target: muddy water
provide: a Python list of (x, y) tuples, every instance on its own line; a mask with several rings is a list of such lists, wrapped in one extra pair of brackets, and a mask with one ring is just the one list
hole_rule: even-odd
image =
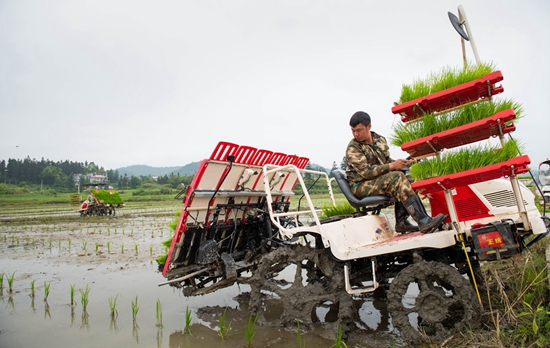
[[(247, 296), (250, 289), (247, 285), (237, 285), (203, 296), (186, 298), (177, 290), (167, 286), (156, 286), (165, 279), (156, 270), (155, 257), (165, 251), (160, 242), (170, 237), (168, 225), (171, 216), (150, 217), (128, 214), (109, 219), (87, 219), (68, 221), (45, 225), (26, 222), (23, 226), (14, 221), (0, 222), (0, 273), (4, 274), (3, 289), (0, 295), (0, 347), (62, 347), (67, 346), (90, 347), (245, 347), (244, 327), (250, 314), (247, 310)], [(357, 328), (346, 341), (349, 347), (383, 347), (404, 345), (394, 333), (383, 301), (367, 297), (355, 299), (358, 310)], [(298, 340), (294, 328), (262, 327), (257, 326), (253, 347), (298, 347)], [(329, 347), (334, 343), (333, 334), (319, 328), (301, 335), (307, 347)], [(231, 330), (228, 338), (222, 341), (218, 334), (218, 317), (226, 307)], [(184, 333), (186, 308), (192, 312), (191, 335)], [(109, 300), (117, 297), (116, 309), (118, 314), (114, 320), (110, 316)], [(83, 310), (80, 291), (84, 291), (87, 285), (89, 290), (87, 310)], [(158, 326), (156, 311), (157, 300), (162, 304), (162, 327)], [(75, 287), (75, 305), (70, 305), (70, 285)], [(137, 301), (139, 308), (134, 322), (132, 313), (132, 303)], [(9, 291), (8, 279), (14, 272), (12, 292)], [(31, 281), (35, 284), (35, 297), (31, 298)], [(45, 302), (45, 283), (51, 287)], [(317, 316), (323, 317), (322, 308)]]

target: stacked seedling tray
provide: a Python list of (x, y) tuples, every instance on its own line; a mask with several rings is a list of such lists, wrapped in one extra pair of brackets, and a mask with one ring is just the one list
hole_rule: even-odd
[[(503, 81), (503, 75), (491, 65), (481, 64), (474, 66), (466, 66), (463, 71), (446, 69), (439, 75), (432, 75), (424, 81), (417, 81), (411, 86), (404, 86), (400, 102), (392, 108), (392, 112), (401, 116), (402, 123), (396, 126), (392, 143), (399, 146), (413, 158), (423, 160), (412, 166), (411, 173), (416, 181), (411, 186), (425, 196), (437, 192), (444, 191), (451, 220), (456, 222), (460, 220), (453, 203), (451, 191), (464, 186), (504, 177), (511, 178), (513, 192), (519, 191), (516, 176), (529, 170), (530, 158), (525, 155), (519, 155), (520, 151), (516, 142), (511, 140), (506, 141), (504, 136), (516, 129), (513, 123), (521, 112), (521, 106), (508, 100), (495, 101), (492, 97), (503, 92), (503, 87), (497, 83)], [(493, 137), (499, 138), (499, 147), (488, 146), (482, 147), (479, 143)], [(418, 96), (418, 93), (426, 90), (430, 94)]]

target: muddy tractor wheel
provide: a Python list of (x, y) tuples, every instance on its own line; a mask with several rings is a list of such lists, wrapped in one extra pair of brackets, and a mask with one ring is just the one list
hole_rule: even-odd
[(263, 256), (248, 282), (251, 287), (250, 310), (258, 314), (258, 321), (261, 325), (296, 327), (296, 320), (300, 321), (300, 328), (307, 329), (312, 327), (314, 323), (319, 323), (336, 328), (339, 323), (344, 333), (350, 330), (354, 312), (352, 297), (345, 291), (343, 267), (331, 258), (325, 250), (315, 249), (309, 246), (295, 245), (289, 245), (278, 248)]
[(422, 342), (441, 341), (467, 325), (476, 323), (479, 318), (480, 306), (472, 286), (455, 268), (439, 262), (420, 261), (407, 267), (398, 273), (391, 283), (387, 298), (387, 307), (392, 319), (393, 326), (397, 328), (403, 338), (416, 345)]

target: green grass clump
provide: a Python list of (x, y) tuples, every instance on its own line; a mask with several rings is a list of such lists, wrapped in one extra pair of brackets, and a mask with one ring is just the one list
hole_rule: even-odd
[(455, 151), (449, 151), (439, 156), (429, 160), (422, 161), (411, 166), (411, 174), (416, 181), (418, 181), (434, 177), (461, 172), (494, 164), (506, 161), (517, 156), (521, 151), (516, 140), (508, 140), (501, 149), (494, 148), (489, 146), (477, 147), (464, 147)]
[(156, 326), (160, 328), (163, 328), (162, 311), (162, 305), (159, 299), (157, 299), (156, 306), (156, 312), (155, 314), (157, 322)]
[(89, 293), (91, 289), (89, 286), (90, 285), (86, 285), (85, 289), (79, 289), (79, 291), (81, 295), (81, 301), (83, 312), (86, 312), (87, 310), (87, 306), (89, 302)]
[(118, 314), (118, 312), (116, 308), (117, 302), (117, 301), (119, 294), (117, 294), (114, 298), (110, 297), (108, 300), (110, 309), (110, 316), (112, 320), (115, 320), (117, 318)]
[(329, 217), (341, 215), (348, 215), (353, 213), (357, 210), (351, 206), (347, 201), (343, 202), (340, 202), (335, 205), (337, 206), (329, 205), (323, 206), (321, 209), (323, 213), (324, 217), (328, 218)]
[[(474, 104), (470, 104), (455, 110), (439, 115), (430, 114), (425, 116), (420, 121), (405, 123), (398, 123), (393, 127), (394, 133), (390, 140), (392, 145), (399, 146), (412, 141), (473, 122), (489, 117), (501, 111), (513, 108), (516, 114), (516, 120), (521, 119), (523, 110), (521, 105), (511, 100), (503, 100), (501, 101), (495, 101), (491, 102), (485, 101)], [(507, 125), (513, 123), (513, 121), (509, 121)]]
[(225, 340), (228, 336), (231, 329), (231, 322), (228, 322), (226, 316), (227, 308), (226, 306), (222, 314), (219, 314), (219, 321), (218, 325), (219, 331), (219, 335), (222, 340)]
[(479, 78), (491, 72), (495, 71), (495, 67), (493, 63), (481, 63), (479, 64), (468, 64), (463, 68), (458, 68), (446, 67), (439, 72), (430, 74), (426, 79), (421, 79), (415, 80), (411, 85), (403, 84), (399, 102), (400, 104), (450, 88)]
[(190, 330), (190, 326), (192, 318), (191, 315), (192, 314), (191, 309), (190, 311), (187, 305), (186, 309), (185, 318), (185, 326), (184, 333), (186, 332), (190, 334), (192, 337), (192, 334)]
[(156, 258), (156, 261), (158, 265), (164, 265), (166, 261), (167, 257), (167, 252), (172, 242), (172, 236), (171, 238), (160, 243), (165, 247), (166, 253), (166, 254), (161, 255)]
[(246, 339), (245, 347), (248, 348), (252, 347), (252, 344), (256, 335), (256, 331), (255, 328), (258, 317), (258, 313), (254, 318), (251, 316), (249, 316), (247, 323), (245, 326), (245, 341)]
[(104, 204), (120, 204), (124, 203), (118, 192), (111, 190), (105, 190), (103, 189), (99, 190), (91, 189), (90, 191), (93, 193), (98, 201), (103, 201)]

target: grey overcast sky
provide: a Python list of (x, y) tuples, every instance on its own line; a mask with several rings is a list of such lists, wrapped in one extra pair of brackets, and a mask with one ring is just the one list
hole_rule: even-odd
[[(502, 97), (511, 98), (523, 105), (526, 117), (518, 122), (514, 137), (523, 144), (534, 168), (550, 155), (550, 21), (550, 4), (549, 0), (373, 1), (254, 0), (146, 1), (135, 0), (107, 1), (16, 1), (0, 0), (0, 159), (28, 157), (54, 160), (91, 161), (110, 169), (136, 164), (159, 166), (179, 166), (208, 157), (219, 140), (308, 157), (315, 163), (330, 167), (335, 160), (339, 165), (351, 135), (348, 124), (349, 118), (356, 110), (364, 110), (373, 117), (373, 129), (389, 138), (393, 122), (401, 122), (391, 112), (392, 103), (398, 99), (402, 84), (438, 71), (445, 66), (459, 67), (462, 63), (460, 39), (448, 20), (447, 11), (457, 13), (458, 4), (464, 7), (482, 60), (494, 63), (504, 76)], [(394, 159), (406, 155), (398, 148), (391, 148)], [(474, 60), (469, 46), (467, 56)]]

